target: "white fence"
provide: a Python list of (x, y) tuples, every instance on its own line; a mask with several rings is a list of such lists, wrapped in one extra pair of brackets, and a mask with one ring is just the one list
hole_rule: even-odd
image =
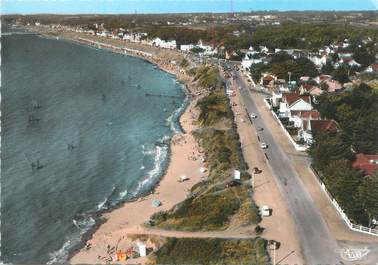
[[(285, 134), (289, 139), (291, 143), (297, 151), (306, 151), (307, 149), (307, 147), (302, 145), (297, 144), (293, 139), (281, 122), (277, 115), (276, 114), (272, 109), (271, 112), (273, 115), (277, 120), (279, 124), (283, 130)], [(268, 103), (266, 99), (264, 99), (265, 104), (267, 105), (269, 109), (271, 109), (271, 105)]]
[[(361, 225), (357, 225), (352, 223), (347, 216), (336, 200), (334, 199), (327, 189), (325, 185), (321, 180), (319, 176), (315, 170), (311, 167), (311, 169), (316, 177), (317, 180), (322, 189), (328, 198), (336, 209), (340, 215), (341, 217), (350, 229), (359, 232), (364, 233), (375, 236), (378, 236), (378, 230), (376, 229), (368, 228)], [(304, 151), (307, 149), (305, 146), (299, 145), (294, 141), (273, 110), (272, 109), (272, 113), (275, 118), (276, 118), (286, 135), (297, 151)], [(264, 99), (265, 104), (267, 105), (270, 110), (272, 108), (271, 107), (269, 103)]]
[(378, 230), (376, 229), (368, 228), (361, 225), (357, 225), (352, 223), (344, 212), (343, 210), (337, 202), (332, 196), (327, 189), (325, 185), (321, 180), (319, 176), (315, 170), (311, 167), (310, 167), (316, 177), (317, 180), (322, 189), (328, 198), (336, 209), (340, 215), (341, 217), (350, 229), (359, 232), (364, 233), (375, 236), (378, 236)]

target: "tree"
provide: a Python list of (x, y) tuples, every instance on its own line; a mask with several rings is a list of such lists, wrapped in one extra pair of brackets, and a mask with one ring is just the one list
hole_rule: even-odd
[(333, 74), (333, 78), (343, 84), (344, 83), (346, 83), (350, 81), (349, 78), (349, 67), (346, 65), (343, 64), (336, 68)]
[(268, 68), (265, 64), (261, 63), (257, 64), (252, 65), (250, 69), (251, 75), (254, 81), (257, 82), (260, 80), (261, 76), (262, 73), (268, 69)]
[(344, 133), (333, 133), (327, 132), (315, 135), (314, 136), (315, 139), (308, 150), (309, 153), (312, 158), (315, 168), (322, 172), (326, 168), (331, 161), (340, 160), (351, 160), (353, 157), (351, 150), (349, 141)]
[(330, 62), (327, 62), (326, 64), (322, 66), (321, 71), (322, 74), (326, 74), (331, 75), (334, 71), (335, 70), (333, 66)]
[(350, 162), (346, 160), (336, 160), (330, 162), (328, 166), (325, 167), (324, 174), (324, 180), (328, 189), (333, 196), (336, 200), (342, 207), (350, 218), (358, 222), (362, 219), (361, 216), (362, 209), (361, 204), (357, 197), (357, 193), (358, 187), (361, 182), (361, 173), (351, 167)]
[(356, 50), (353, 55), (353, 59), (362, 65), (362, 67), (366, 67), (368, 66), (375, 61), (375, 54), (370, 54), (365, 48), (361, 48)]
[(359, 198), (362, 203), (363, 210), (364, 210), (368, 217), (368, 224), (370, 227), (372, 219), (378, 219), (378, 175), (377, 171), (374, 175), (365, 177), (362, 182), (362, 183), (358, 188), (358, 192)]
[(327, 92), (329, 88), (329, 85), (325, 82), (324, 81), (320, 83), (320, 87), (323, 91)]

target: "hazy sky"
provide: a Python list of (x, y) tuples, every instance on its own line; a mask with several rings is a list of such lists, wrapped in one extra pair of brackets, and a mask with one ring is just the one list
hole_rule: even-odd
[(264, 10), (378, 10), (378, 0), (1, 0), (1, 13), (5, 14), (12, 13), (92, 13), (159, 13), (208, 12), (220, 12), (241, 11)]

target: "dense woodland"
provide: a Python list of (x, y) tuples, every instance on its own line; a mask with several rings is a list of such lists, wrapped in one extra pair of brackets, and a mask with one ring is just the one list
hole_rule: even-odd
[(340, 42), (347, 38), (351, 41), (359, 41), (370, 36), (375, 43), (378, 39), (378, 30), (374, 29), (370, 29), (347, 26), (324, 24), (312, 24), (292, 23), (288, 23), (281, 26), (271, 26), (257, 27), (253, 35), (253, 45), (264, 45), (271, 49), (278, 48), (316, 49), (323, 47), (325, 45), (329, 45), (335, 42)]
[(346, 212), (349, 217), (356, 222), (368, 225), (372, 218), (378, 218), (378, 175), (364, 177), (362, 172), (352, 168), (352, 163), (357, 153), (374, 154), (378, 154), (378, 92), (365, 84), (361, 84), (360, 86), (340, 94), (326, 94), (319, 97), (319, 103), (317, 107), (320, 112), (322, 117), (326, 118), (333, 119), (339, 124), (340, 131), (336, 133), (326, 133), (315, 136), (315, 141), (309, 149), (309, 153), (313, 160), (313, 164), (315, 168), (321, 175), (329, 190)]

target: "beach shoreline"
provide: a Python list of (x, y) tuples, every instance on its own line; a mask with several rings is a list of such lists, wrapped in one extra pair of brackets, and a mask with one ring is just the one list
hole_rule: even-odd
[[(139, 58), (147, 61), (155, 65), (161, 70), (175, 76), (176, 81), (181, 83), (185, 91), (186, 97), (183, 108), (179, 114), (178, 121), (181, 131), (174, 134), (169, 143), (170, 154), (167, 161), (168, 165), (155, 185), (150, 188), (151, 194), (147, 192), (139, 194), (134, 198), (122, 203), (111, 209), (101, 212), (96, 216), (98, 221), (96, 225), (82, 236), (81, 244), (69, 252), (68, 262), (75, 264), (80, 263), (103, 263), (98, 259), (101, 255), (106, 256), (104, 245), (105, 240), (110, 245), (114, 245), (116, 240), (120, 234), (124, 235), (138, 233), (144, 230), (143, 225), (149, 218), (154, 213), (161, 210), (168, 210), (185, 199), (188, 191), (192, 186), (200, 181), (203, 174), (199, 170), (201, 165), (199, 157), (201, 157), (197, 144), (191, 133), (196, 127), (192, 124), (195, 120), (195, 101), (191, 96), (194, 92), (191, 83), (191, 79), (181, 68), (176, 65), (172, 65), (155, 56), (143, 56), (147, 53), (133, 53), (129, 52), (125, 55)], [(125, 54), (119, 50), (103, 45), (98, 45), (99, 42), (87, 43), (74, 38), (70, 38), (62, 37), (62, 39), (88, 46), (92, 46), (97, 43), (98, 48), (109, 50), (121, 54)], [(151, 201), (153, 197), (157, 198), (163, 203), (161, 207), (153, 208), (150, 203), (148, 207), (145, 203)], [(188, 181), (184, 183), (180, 183), (176, 180), (182, 175), (190, 176)], [(135, 215), (130, 213), (126, 214), (125, 218), (119, 218), (126, 212), (132, 210), (141, 215), (135, 219)], [(142, 258), (135, 260), (130, 260), (125, 264), (136, 262), (143, 264), (146, 260)], [(191, 174), (194, 164), (198, 169), (196, 174)], [(91, 246), (92, 251), (87, 250), (88, 244)], [(189, 159), (191, 155), (197, 157), (192, 160)], [(186, 171), (179, 168), (185, 167), (185, 163), (187, 167)], [(175, 190), (175, 194), (169, 194), (171, 190)], [(51, 38), (51, 36), (41, 34), (46, 37)], [(186, 154), (186, 159), (182, 154)], [(178, 192), (179, 188), (183, 192)], [(160, 193), (164, 193), (157, 197)]]

